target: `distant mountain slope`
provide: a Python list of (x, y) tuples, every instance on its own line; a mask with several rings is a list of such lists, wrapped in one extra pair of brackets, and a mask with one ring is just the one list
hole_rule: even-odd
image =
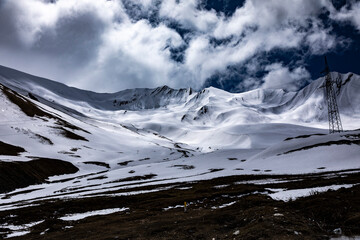
[[(327, 121), (327, 105), (325, 95), (324, 78), (320, 78), (293, 95), (289, 100), (283, 104), (267, 109), (275, 113), (282, 113), (287, 112), (291, 113), (292, 117), (296, 116), (298, 120), (306, 121), (310, 121), (313, 119), (320, 121)], [(333, 86), (337, 95), (338, 106), (341, 114), (349, 116), (360, 116), (360, 110), (359, 106), (360, 102), (360, 95), (358, 94), (360, 91), (360, 76), (351, 73), (345, 74), (332, 73)], [(334, 81), (339, 78), (340, 82), (338, 84)]]
[[(200, 110), (205, 110), (209, 116), (212, 112), (223, 119), (227, 116), (231, 117), (232, 114), (226, 114), (238, 108), (246, 111), (253, 110), (247, 115), (250, 121), (261, 122), (266, 121), (266, 116), (271, 118), (277, 115), (278, 120), (282, 119), (298, 121), (299, 123), (304, 122), (322, 122), (327, 121), (327, 106), (324, 86), (324, 78), (319, 78), (307, 86), (297, 92), (286, 92), (281, 89), (257, 89), (252, 91), (236, 94), (232, 94), (213, 88), (204, 89), (187, 102), (188, 105), (195, 106)], [(360, 76), (351, 73), (345, 74), (332, 73), (333, 79), (340, 78), (340, 82), (333, 85), (338, 97), (338, 102), (340, 113), (346, 117), (360, 117), (360, 83)], [(203, 115), (204, 111), (197, 112)]]
[(29, 93), (42, 98), (51, 102), (57, 102), (61, 99), (64, 101), (59, 104), (72, 105), (70, 103), (88, 106), (98, 109), (105, 110), (129, 110), (150, 109), (162, 107), (172, 104), (177, 104), (185, 102), (189, 96), (193, 93), (193, 89), (181, 89), (177, 90), (164, 86), (153, 89), (145, 88), (129, 89), (114, 93), (98, 93), (70, 87), (64, 84), (50, 80), (38, 77), (5, 67), (0, 66), (0, 82), (8, 87), (16, 89), (26, 95)]
[[(66, 86), (61, 83), (23, 73), (19, 71), (0, 66), (0, 83), (17, 90), (25, 95), (31, 94), (41, 100), (69, 108), (86, 115), (91, 108), (102, 110), (130, 110), (155, 109), (168, 106), (185, 104), (184, 109), (187, 113), (183, 120), (201, 120), (205, 115), (214, 120), (221, 120), (228, 121), (227, 117), (231, 118), (235, 109), (241, 109), (249, 113), (246, 120), (264, 121), (271, 115), (279, 115), (281, 119), (290, 119), (301, 122), (327, 121), (327, 112), (323, 86), (324, 78), (319, 78), (298, 92), (286, 92), (281, 89), (258, 89), (243, 93), (233, 94), (211, 87), (195, 93), (192, 89), (181, 89), (177, 90), (164, 86), (153, 89), (143, 88), (125, 90), (114, 93), (97, 93)], [(338, 96), (338, 104), (342, 115), (360, 117), (360, 76), (351, 73), (345, 74), (332, 73), (333, 79), (341, 78), (339, 82), (333, 84)]]
[[(308, 131), (303, 128), (303, 134), (315, 133), (313, 127), (327, 129), (327, 105), (323, 86), (325, 78), (319, 78), (297, 92), (287, 92), (281, 89), (258, 89), (246, 92), (234, 94), (211, 87), (196, 92), (191, 89), (182, 89), (176, 90), (165, 86), (153, 89), (142, 88), (125, 90), (114, 93), (97, 93), (66, 86), (66, 85), (4, 67), (0, 67), (0, 83), (44, 104), (78, 118), (84, 117), (88, 119), (107, 122), (114, 124), (124, 124), (148, 131), (153, 131), (174, 141), (190, 144), (201, 149), (209, 151), (220, 148), (247, 148), (268, 146), (287, 137), (294, 136), (292, 131), (286, 130), (291, 134), (266, 126), (264, 133), (274, 135), (274, 142), (262, 141), (260, 128), (244, 127), (253, 124), (284, 124), (283, 129), (292, 129), (285, 124), (294, 124), (308, 127)], [(360, 76), (351, 73), (345, 74), (332, 73), (333, 79), (340, 79), (333, 85), (338, 96), (338, 103), (345, 130), (360, 128)], [(255, 129), (250, 132), (246, 129)]]

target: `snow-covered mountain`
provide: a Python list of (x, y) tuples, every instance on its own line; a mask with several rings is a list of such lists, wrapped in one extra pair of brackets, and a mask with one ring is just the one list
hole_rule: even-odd
[[(26, 96), (34, 96), (42, 103), (63, 109), (67, 107), (87, 116), (92, 117), (89, 111), (106, 110), (110, 111), (125, 110), (137, 111), (147, 109), (169, 109), (181, 106), (184, 114), (180, 117), (183, 121), (200, 122), (204, 118), (203, 124), (208, 125), (231, 121), (232, 116), (236, 118), (238, 123), (247, 123), (264, 122), (273, 120), (279, 122), (288, 122), (304, 125), (311, 122), (316, 123), (327, 122), (326, 104), (324, 94), (324, 78), (317, 79), (304, 88), (297, 92), (286, 92), (281, 89), (258, 89), (243, 93), (233, 94), (212, 87), (196, 92), (190, 88), (177, 90), (164, 86), (153, 89), (143, 88), (125, 90), (113, 93), (99, 93), (73, 88), (57, 82), (37, 77), (8, 68), (0, 66), (0, 78), (2, 84)], [(360, 116), (359, 104), (360, 98), (358, 93), (360, 84), (360, 77), (352, 73), (344, 74), (332, 73), (334, 79), (341, 79), (334, 86), (337, 92), (340, 111), (344, 119)], [(347, 129), (353, 129), (352, 124)], [(238, 113), (240, 108), (242, 113)]]
[(102, 194), (106, 191), (132, 186), (154, 184), (154, 180), (163, 183), (188, 181), (240, 174), (259, 174), (263, 173), (282, 174), (317, 172), (360, 168), (359, 156), (360, 126), (360, 76), (351, 73), (345, 74), (333, 73), (333, 79), (341, 79), (334, 84), (338, 97), (338, 102), (344, 129), (353, 131), (328, 135), (327, 111), (323, 85), (324, 78), (317, 79), (298, 92), (286, 92), (280, 89), (258, 89), (248, 92), (233, 94), (211, 87), (197, 92), (191, 89), (172, 89), (166, 86), (153, 89), (131, 89), (113, 93), (97, 93), (83, 90), (0, 66), (0, 96), (1, 100), (0, 141), (7, 146), (24, 148), (13, 154), (3, 152), (0, 156), (0, 161), (13, 162), (23, 162), (39, 158), (60, 159), (71, 163), (80, 170), (70, 175), (51, 177), (48, 182), (36, 187), (30, 186), (22, 190), (25, 194), (15, 194), (0, 200), (0, 208), (6, 208), (18, 201), (31, 200), (38, 197), (45, 198), (84, 196), (88, 194)]
[(131, 110), (150, 109), (162, 107), (172, 104), (177, 104), (185, 102), (190, 94), (194, 91), (191, 89), (182, 89), (176, 90), (172, 89), (167, 86), (164, 86), (153, 89), (144, 88), (130, 89), (114, 93), (98, 93), (70, 87), (61, 83), (42, 78), (37, 77), (8, 68), (0, 66), (0, 73), (3, 84), (26, 95), (29, 93), (40, 98), (40, 99), (70, 106), (73, 104), (101, 110)]

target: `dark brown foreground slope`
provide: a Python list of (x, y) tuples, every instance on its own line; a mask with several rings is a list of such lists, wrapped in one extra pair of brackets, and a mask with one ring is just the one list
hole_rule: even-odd
[[(167, 187), (170, 189), (136, 195), (114, 196), (98, 196), (71, 199), (38, 201), (39, 205), (0, 212), (0, 225), (7, 223), (18, 225), (39, 221), (43, 222), (29, 229), (30, 233), (14, 239), (154, 239), (288, 239), (327, 239), (334, 234), (332, 230), (340, 228), (345, 235), (360, 235), (360, 186), (356, 185), (360, 180), (360, 173), (349, 172), (345, 173), (331, 173), (327, 175), (273, 176), (235, 176), (190, 183), (179, 183), (170, 185), (150, 186), (131, 190), (149, 190)], [(273, 200), (267, 194), (274, 188), (298, 189), (333, 185), (336, 184), (355, 184), (352, 188), (338, 190), (319, 193), (314, 192), (311, 196), (287, 202)], [(102, 216), (95, 216), (76, 221), (64, 221), (59, 218), (65, 215), (73, 213), (82, 213), (93, 210), (129, 207), (127, 212), (120, 212)], [(276, 178), (289, 181), (267, 184), (266, 180)], [(182, 207), (184, 200), (190, 204), (186, 213)], [(5, 225), (0, 231), (4, 237), (9, 230)], [(245, 182), (249, 180), (262, 182), (257, 184)], [(181, 206), (176, 208), (166, 209), (172, 206)]]
[(0, 161), (0, 193), (7, 192), (15, 189), (24, 187), (35, 184), (43, 183), (48, 177), (56, 175), (68, 174), (77, 172), (79, 169), (72, 164), (68, 162), (60, 160), (43, 158), (33, 160), (26, 162), (8, 162)]
[(19, 153), (25, 152), (25, 149), (21, 147), (12, 145), (4, 142), (0, 141), (0, 155), (17, 156), (21, 154)]

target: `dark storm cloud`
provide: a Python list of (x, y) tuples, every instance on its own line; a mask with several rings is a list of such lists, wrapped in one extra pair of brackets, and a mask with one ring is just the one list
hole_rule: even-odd
[(335, 52), (340, 48), (350, 48), (355, 44), (350, 37), (339, 33), (334, 26), (350, 26), (355, 32), (360, 33), (360, 3), (353, 1), (333, 4), (330, 0), (293, 0), (289, 1), (273, 0), (264, 1), (260, 0), (233, 1), (223, 0), (111, 0), (77, 0), (59, 0), (55, 1), (43, 0), (0, 0), (0, 64), (5, 65), (80, 87), (99, 91), (114, 91), (126, 88), (141, 87), (153, 87), (165, 84), (175, 87), (199, 87), (212, 85), (233, 91), (241, 91), (257, 87), (272, 88), (282, 87), (288, 90), (295, 90), (308, 82), (311, 77), (305, 62), (312, 57)]
[(0, 44), (3, 46), (15, 46), (20, 44), (21, 43), (20, 36), (18, 36), (17, 28), (17, 24), (16, 17), (19, 13), (18, 13), (17, 9), (7, 4), (7, 1), (0, 1), (0, 25), (1, 23), (0, 30)]

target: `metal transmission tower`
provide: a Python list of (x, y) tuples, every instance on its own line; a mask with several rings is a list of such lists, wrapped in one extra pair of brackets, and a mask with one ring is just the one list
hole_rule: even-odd
[(330, 133), (341, 132), (343, 131), (341, 120), (337, 103), (335, 91), (333, 87), (333, 83), (329, 67), (328, 65), (326, 55), (325, 57), (325, 69), (323, 72), (326, 74), (325, 79), (325, 89), (328, 108), (329, 131)]

